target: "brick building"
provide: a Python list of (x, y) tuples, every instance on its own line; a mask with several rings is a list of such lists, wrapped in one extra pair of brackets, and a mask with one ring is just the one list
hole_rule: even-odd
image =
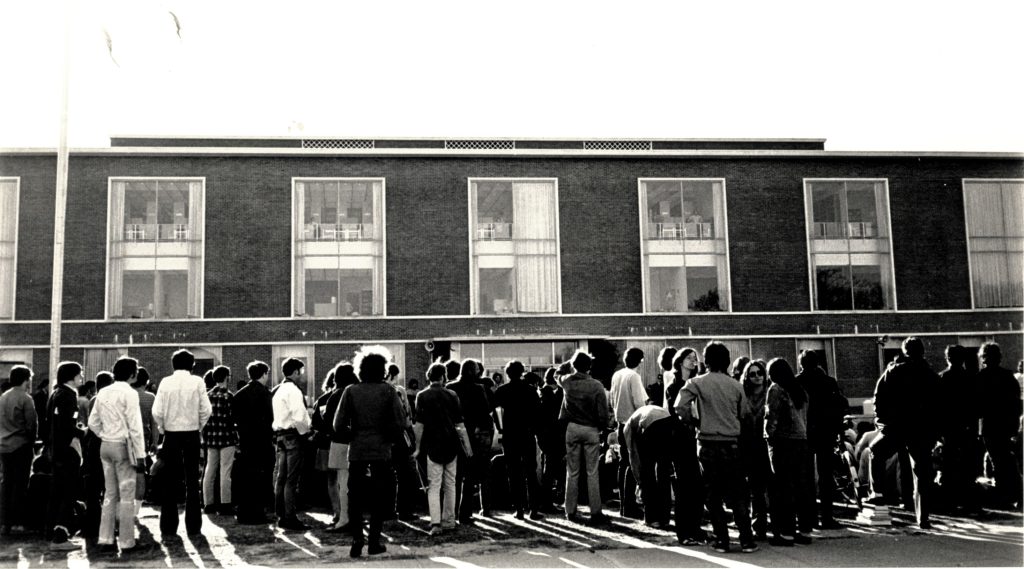
[[(723, 339), (736, 355), (794, 358), (801, 348), (821, 350), (854, 406), (869, 396), (880, 370), (906, 335), (923, 336), (932, 365), (942, 368), (942, 348), (952, 342), (975, 347), (989, 338), (1002, 344), (1007, 367), (1023, 356), (1024, 156), (1018, 154), (825, 152), (823, 140), (412, 140), (113, 138), (110, 148), (73, 150), (70, 157), (61, 358), (83, 361), (90, 376), (121, 354), (136, 356), (157, 378), (170, 371), (169, 354), (178, 347), (191, 347), (206, 367), (224, 362), (240, 377), (253, 358), (276, 364), (289, 355), (305, 358), (314, 385), (335, 362), (367, 343), (386, 345), (409, 377), (420, 377), (431, 357), (481, 357), (494, 372), (511, 356), (539, 369), (554, 364), (582, 346), (597, 356), (596, 375), (607, 380), (627, 344), (646, 349), (645, 377), (652, 378), (661, 346), (701, 346), (709, 338)], [(38, 375), (47, 374), (56, 160), (54, 150), (0, 150), (0, 363), (30, 363)]]

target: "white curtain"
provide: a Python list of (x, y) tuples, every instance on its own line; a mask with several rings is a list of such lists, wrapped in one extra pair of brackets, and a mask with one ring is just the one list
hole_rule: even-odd
[(558, 313), (558, 275), (554, 188), (552, 183), (513, 183), (513, 235), (517, 296), (516, 310), (521, 313)]
[(478, 256), (475, 250), (475, 240), (477, 239), (478, 209), (477, 193), (479, 184), (473, 181), (469, 195), (470, 227), (469, 226), (470, 238), (470, 256), (471, 270), (470, 272), (471, 286), (470, 290), (475, 292), (470, 294), (470, 314), (480, 314), (481, 310), (480, 303), (480, 294), (479, 267)]
[(976, 307), (999, 307), (1024, 305), (1024, 267), (1021, 260), (1024, 255), (1024, 203), (1024, 185), (1017, 183), (970, 183), (965, 188), (969, 244), (975, 302)]
[(189, 222), (189, 247), (187, 309), (187, 317), (192, 318), (202, 318), (203, 283), (203, 253), (204, 241), (203, 237), (204, 219), (204, 202), (202, 181), (191, 181), (189, 185)]
[(384, 227), (385, 221), (383, 187), (382, 183), (378, 181), (372, 183), (372, 200), (373, 230), (372, 237), (374, 244), (373, 250), (372, 289), (373, 298), (372, 305), (373, 314), (381, 316), (384, 312), (385, 285), (384, 262)]
[[(879, 239), (888, 238), (888, 204), (886, 198), (885, 187), (883, 183), (879, 182), (875, 184), (874, 191), (877, 235)], [(885, 250), (888, 250), (888, 241), (884, 243)]]
[(124, 228), (125, 214), (125, 182), (114, 182), (112, 186), (109, 208), (110, 227), (108, 228), (110, 253), (108, 275), (108, 318), (123, 318), (123, 288), (125, 257)]
[(725, 239), (727, 232), (725, 209), (725, 199), (722, 183), (714, 182), (713, 187), (714, 226), (712, 236), (715, 240), (715, 258), (717, 273), (717, 279), (720, 308), (725, 311), (729, 311), (729, 291), (730, 283), (726, 252), (726, 243)]
[(293, 309), (294, 315), (305, 315), (305, 268), (304, 255), (305, 251), (304, 242), (305, 194), (306, 183), (296, 181), (294, 192), (294, 201), (292, 225), (293, 229), (293, 247), (294, 273), (292, 277), (294, 284), (294, 305)]
[(15, 282), (15, 259), (17, 236), (17, 223), (18, 187), (15, 181), (0, 182), (0, 319), (13, 319), (14, 286)]
[(94, 379), (97, 373), (101, 371), (111, 371), (114, 364), (121, 355), (121, 349), (85, 349), (83, 365), (84, 370), (83, 374), (86, 380)]
[(654, 286), (650, 269), (650, 265), (648, 249), (649, 249), (648, 241), (651, 237), (650, 232), (651, 223), (650, 214), (648, 207), (648, 196), (649, 186), (647, 182), (643, 182), (639, 192), (640, 229), (641, 233), (640, 245), (641, 249), (641, 270), (646, 286), (646, 295), (643, 301), (645, 311), (654, 311), (656, 304), (653, 297), (652, 290)]

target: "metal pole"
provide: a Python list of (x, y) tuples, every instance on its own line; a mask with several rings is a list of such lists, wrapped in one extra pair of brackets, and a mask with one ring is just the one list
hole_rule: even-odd
[(68, 127), (68, 109), (70, 74), (71, 11), (72, 5), (69, 1), (65, 4), (64, 49), (64, 62), (60, 116), (60, 130), (57, 154), (56, 189), (55, 196), (53, 261), (50, 332), (49, 367), (50, 386), (51, 391), (55, 383), (57, 367), (60, 361), (61, 327), (63, 296), (63, 280), (66, 204), (68, 181), (68, 168), (69, 154), (67, 141)]

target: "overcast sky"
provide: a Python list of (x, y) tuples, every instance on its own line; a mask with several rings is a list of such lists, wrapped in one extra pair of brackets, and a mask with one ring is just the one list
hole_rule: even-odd
[[(74, 8), (71, 30), (69, 141), (72, 147), (107, 147), (110, 135), (372, 137), (769, 138), (826, 138), (828, 150), (1024, 151), (1024, 93), (1021, 89), (1023, 2), (689, 2), (483, 2), (236, 2), (205, 0), (94, 0)], [(0, 63), (4, 78), (0, 93), (0, 147), (55, 147), (58, 141), (64, 40), (64, 1), (0, 1)]]

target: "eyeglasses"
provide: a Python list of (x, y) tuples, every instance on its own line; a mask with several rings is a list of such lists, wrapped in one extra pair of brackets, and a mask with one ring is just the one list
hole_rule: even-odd
[(761, 372), (750, 372), (746, 375), (749, 377), (765, 377), (765, 374)]

